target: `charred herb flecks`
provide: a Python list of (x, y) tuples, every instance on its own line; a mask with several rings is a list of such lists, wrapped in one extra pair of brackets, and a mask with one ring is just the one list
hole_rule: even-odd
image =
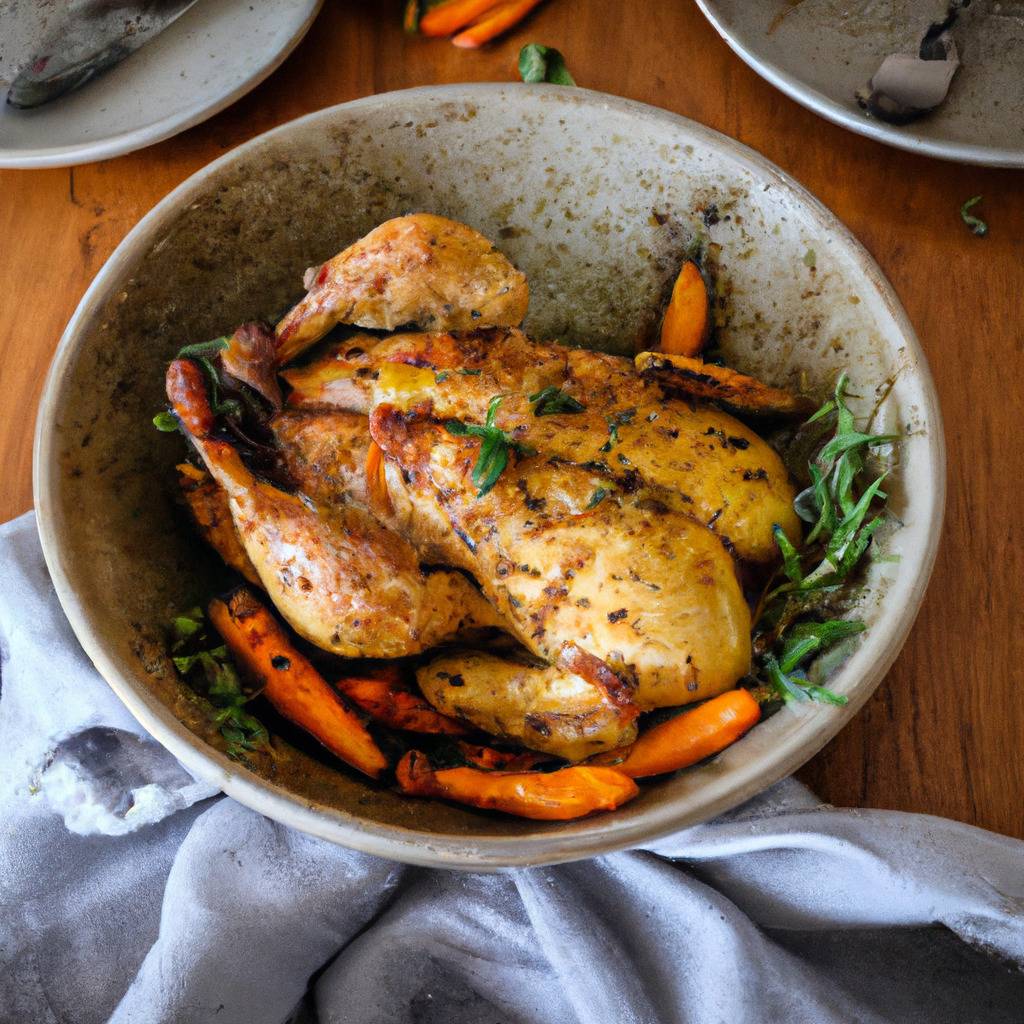
[(846, 403), (847, 377), (844, 372), (836, 383), (834, 396), (806, 421), (808, 425), (821, 421), (834, 421), (834, 432), (807, 466), (811, 484), (795, 500), (796, 512), (811, 528), (798, 550), (778, 525), (774, 535), (783, 563), (767, 586), (754, 631), (760, 681), (784, 702), (811, 700), (845, 705), (848, 698), (811, 683), (802, 667), (811, 657), (864, 630), (865, 624), (856, 620), (817, 618), (860, 565), (873, 537), (884, 521), (884, 473), (867, 484), (862, 481), (869, 450), (897, 441), (897, 435), (873, 435), (860, 432)]

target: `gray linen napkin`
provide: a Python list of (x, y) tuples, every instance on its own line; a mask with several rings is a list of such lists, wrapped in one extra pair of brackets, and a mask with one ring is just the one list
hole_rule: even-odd
[(64, 619), (45, 571), (31, 514), (0, 528), (0, 1022), (57, 1024), (188, 1022), (271, 1024), (296, 1019), (355, 1024), (597, 1024), (910, 1022), (959, 1024), (1024, 1021), (1024, 843), (925, 815), (832, 809), (791, 779), (729, 815), (634, 851), (558, 867), (484, 876), (413, 869), (341, 849), (280, 826), (199, 784), (139, 729), (86, 660)]

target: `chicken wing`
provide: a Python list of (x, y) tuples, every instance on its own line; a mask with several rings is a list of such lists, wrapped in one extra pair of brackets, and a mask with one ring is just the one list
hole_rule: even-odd
[(307, 294), (277, 325), (278, 363), (283, 364), (321, 338), (338, 323), (388, 330), (411, 324), (430, 330), (462, 330), (497, 325), (515, 326), (523, 320), (529, 302), (526, 278), (483, 236), (467, 226), (433, 214), (420, 213), (388, 220), (316, 270)]
[(216, 436), (201, 371), (195, 363), (180, 359), (169, 366), (166, 391), (177, 414), (214, 480), (225, 490), (240, 541), (263, 586), (282, 615), (299, 634), (325, 650), (347, 657), (396, 657), (423, 651), (473, 628), (501, 625), (498, 615), (467, 580), (457, 572), (423, 573), (413, 548), (361, 509), (341, 503), (324, 509), (255, 477), (232, 445)]
[[(712, 406), (665, 397), (658, 384), (640, 377), (629, 359), (535, 343), (515, 329), (467, 334), (400, 334), (379, 342), (337, 347), (308, 366), (283, 374), (293, 389), (288, 402), (299, 408), (345, 408), (367, 412), (381, 401), (407, 408), (427, 401), (435, 417), (481, 422), (494, 395), (505, 395), (496, 424), (540, 452), (596, 470), (639, 503), (660, 505), (695, 517), (728, 541), (741, 558), (762, 563), (779, 557), (772, 529), (777, 523), (796, 542), (801, 527), (792, 506), (794, 491), (780, 456), (754, 432), (732, 416)], [(529, 397), (542, 394), (552, 388), (547, 408)]]
[(533, 652), (551, 663), (573, 668), (567, 649), (599, 659), (636, 686), (633, 700), (642, 709), (683, 704), (708, 697), (731, 687), (750, 667), (750, 617), (731, 558), (718, 537), (692, 518), (669, 510), (653, 512), (626, 501), (608, 487), (608, 479), (588, 469), (538, 456), (514, 460), (488, 492), (480, 495), (470, 479), (482, 447), (478, 437), (450, 435), (444, 426), (416, 413), (379, 405), (370, 417), (371, 436), (400, 471), (393, 477), (413, 509), (442, 508), (457, 542), (449, 546), (450, 561), (470, 571), (520, 639)]

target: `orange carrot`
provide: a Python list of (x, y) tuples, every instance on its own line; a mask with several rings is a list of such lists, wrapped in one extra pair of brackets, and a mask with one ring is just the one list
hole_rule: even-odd
[(684, 262), (674, 285), (671, 297), (662, 325), (660, 340), (660, 348), (663, 352), (695, 357), (704, 347), (710, 333), (710, 308), (706, 286), (697, 264), (689, 260)]
[(263, 688), (262, 693), (280, 713), (307, 731), (344, 762), (377, 779), (387, 767), (387, 760), (356, 713), (350, 710), (305, 657), (294, 647), (282, 626), (248, 588), (239, 588), (225, 601), (214, 599), (208, 609), (209, 616), (239, 665), (252, 680)]
[(428, 37), (439, 37), (452, 35), (497, 5), (501, 0), (446, 0), (422, 14), (419, 24), (420, 32)]
[(349, 700), (376, 720), (393, 728), (421, 733), (461, 736), (471, 731), (466, 725), (437, 711), (421, 696), (404, 687), (401, 683), (385, 679), (368, 677), (346, 677), (337, 681), (336, 686)]
[(451, 43), (462, 48), (478, 48), (510, 29), (527, 15), (542, 0), (507, 0), (491, 12), (454, 37)]
[(393, 510), (388, 489), (386, 475), (386, 467), (382, 450), (375, 441), (371, 441), (365, 460), (365, 479), (371, 507), (381, 513), (390, 514)]
[(573, 766), (548, 773), (500, 772), (464, 767), (434, 771), (424, 755), (410, 750), (395, 769), (401, 791), (409, 795), (443, 798), (485, 809), (499, 810), (522, 817), (540, 820), (571, 820), (602, 810), (612, 810), (636, 796), (639, 788), (630, 778), (610, 767)]
[(215, 419), (206, 390), (206, 380), (202, 370), (198, 364), (188, 359), (177, 359), (169, 364), (165, 382), (167, 396), (173, 407), (176, 414), (189, 434), (198, 438), (206, 438), (215, 429)]
[(738, 739), (760, 720), (761, 708), (756, 699), (744, 688), (725, 693), (644, 732), (630, 747), (600, 755), (590, 762), (600, 764), (611, 763), (619, 771), (634, 779), (667, 773), (689, 766), (724, 749)]

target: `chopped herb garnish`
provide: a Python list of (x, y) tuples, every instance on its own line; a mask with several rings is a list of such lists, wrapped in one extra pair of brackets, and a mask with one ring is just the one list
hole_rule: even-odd
[(988, 226), (986, 222), (970, 213), (973, 207), (982, 201), (983, 195), (976, 195), (965, 202), (960, 209), (960, 214), (962, 219), (965, 224), (976, 236), (983, 237), (988, 233)]
[(448, 432), (455, 436), (474, 436), (481, 439), (480, 451), (471, 478), (478, 489), (476, 497), (482, 497), (491, 490), (508, 464), (510, 449), (521, 455), (535, 454), (535, 449), (522, 444), (493, 424), (504, 395), (493, 396), (489, 402), (484, 425), (467, 424), (457, 420), (448, 420), (445, 425)]
[(538, 83), (542, 82), (570, 86), (577, 85), (568, 71), (562, 54), (556, 49), (534, 43), (525, 45), (520, 51), (518, 61), (518, 70), (523, 81), (529, 83)]
[(482, 374), (482, 369), (462, 368), (458, 370), (458, 374), (465, 376), (478, 376)]
[(597, 488), (592, 494), (586, 506), (587, 511), (595, 508), (608, 496), (609, 492), (606, 488)]
[(529, 396), (528, 400), (533, 406), (533, 412), (536, 417), (561, 413), (576, 414), (584, 411), (586, 407), (572, 396), (566, 394), (558, 387), (551, 385)]
[(436, 373), (435, 374), (435, 383), (441, 383), (447, 379), (450, 375), (448, 371), (441, 371)]
[(832, 397), (806, 423), (810, 424), (831, 417), (836, 427), (807, 467), (811, 483), (794, 501), (796, 513), (812, 527), (799, 549), (778, 525), (773, 530), (783, 564), (767, 586), (755, 630), (755, 649), (759, 651), (760, 676), (782, 701), (813, 700), (845, 705), (847, 698), (810, 683), (800, 666), (805, 660), (864, 630), (862, 621), (833, 619), (818, 621), (812, 617), (826, 607), (830, 597), (852, 576), (884, 521), (884, 512), (872, 512), (887, 499), (882, 487), (884, 473), (867, 483), (863, 479), (868, 451), (897, 439), (896, 435), (869, 435), (858, 430), (846, 400), (847, 376), (841, 374)]
[(618, 423), (611, 417), (605, 417), (608, 424), (608, 430), (609, 436), (607, 442), (598, 450), (606, 453), (611, 451), (613, 446), (618, 443), (619, 439), (618, 432)]
[(816, 253), (814, 249), (808, 248), (803, 256), (802, 261), (805, 266), (812, 270), (816, 268)]
[(212, 720), (226, 741), (228, 756), (243, 762), (247, 761), (247, 754), (259, 750), (269, 750), (267, 729), (244, 708), (257, 694), (245, 692), (226, 646), (217, 643), (216, 634), (209, 630), (201, 609), (197, 607), (174, 618), (171, 623), (172, 644), (171, 653), (174, 665), (192, 689), (207, 699), (214, 709)]
[(179, 423), (176, 417), (170, 411), (162, 411), (155, 415), (152, 421), (154, 426), (160, 431), (169, 433), (174, 432), (179, 430)]

